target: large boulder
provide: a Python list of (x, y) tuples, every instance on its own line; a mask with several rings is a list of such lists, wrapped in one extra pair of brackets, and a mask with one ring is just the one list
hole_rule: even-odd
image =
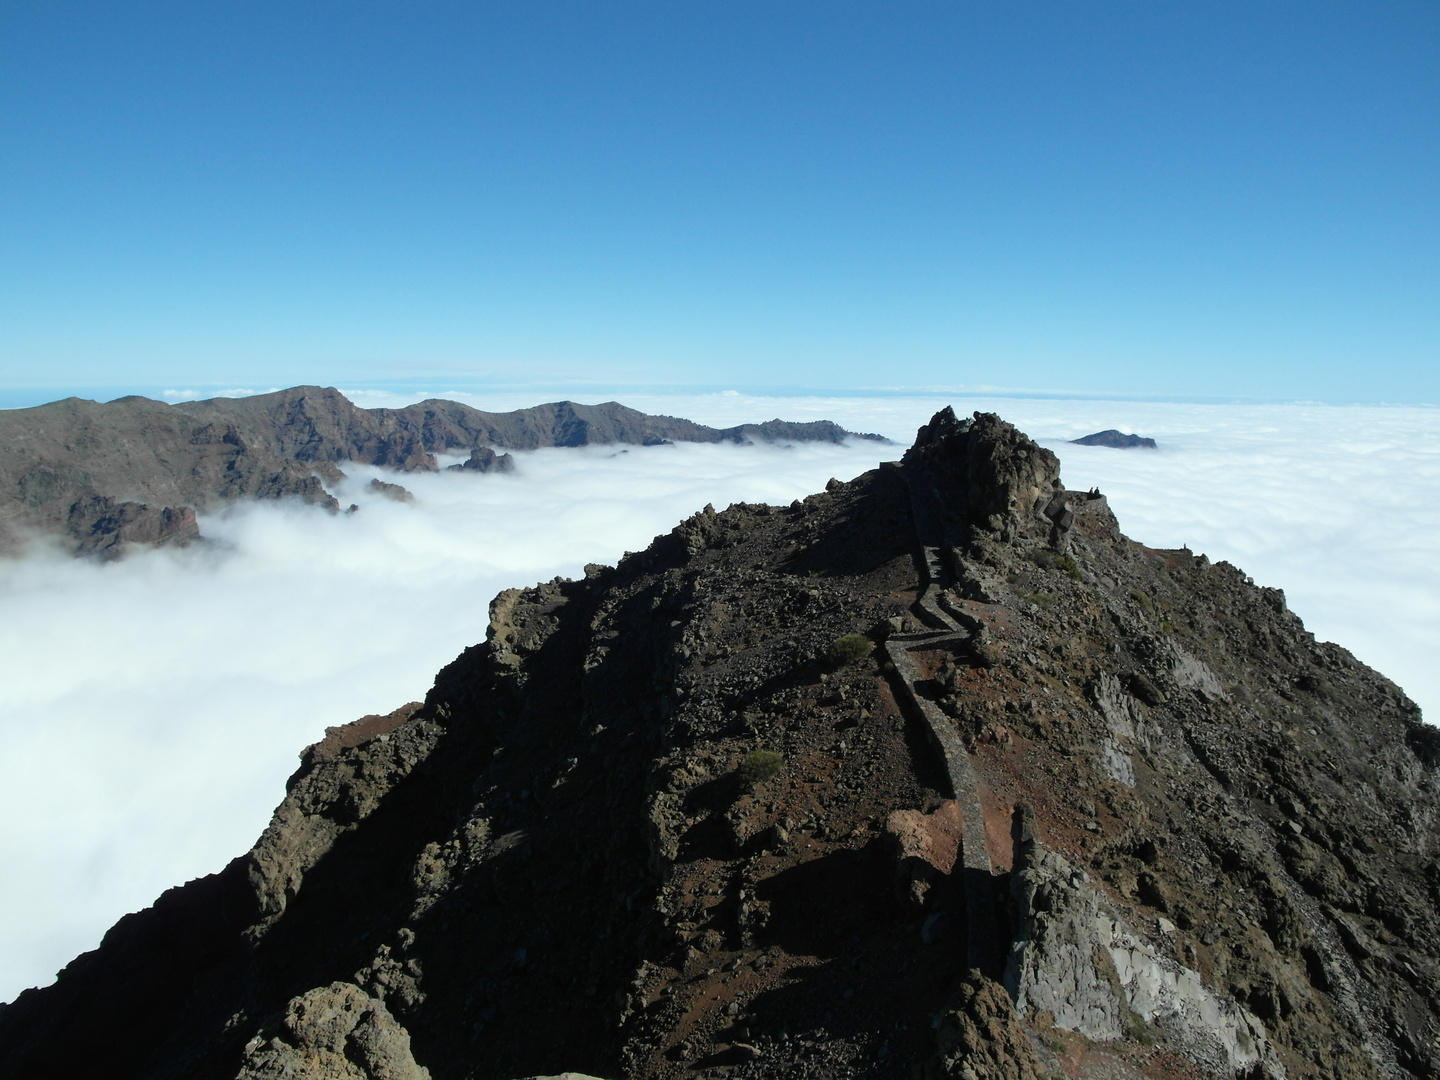
[(278, 1032), (257, 1034), (246, 1047), (244, 1062), (235, 1080), (258, 1080), (283, 1077), (287, 1080), (429, 1080), (429, 1072), (413, 1060), (409, 1034), (390, 1013), (383, 1001), (373, 998), (353, 983), (340, 981), (313, 989), (290, 1000)]

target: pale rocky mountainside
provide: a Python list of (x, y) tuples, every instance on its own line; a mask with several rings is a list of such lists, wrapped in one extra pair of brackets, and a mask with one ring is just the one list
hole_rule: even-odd
[(0, 410), (0, 553), (13, 550), (26, 535), (58, 534), (74, 552), (115, 556), (129, 543), (184, 543), (199, 536), (195, 514), (235, 500), (292, 497), (333, 510), (339, 507), (323, 485), (339, 480), (341, 464), (355, 462), (406, 471), (438, 469), (435, 454), (472, 453), (458, 469), (506, 472), (514, 462), (502, 451), (617, 443), (648, 445), (665, 442), (840, 441), (851, 434), (829, 421), (793, 423), (778, 420), (718, 429), (671, 417), (647, 415), (612, 402), (591, 407), (563, 401), (508, 413), (488, 413), (451, 400), (430, 400), (400, 409), (360, 409), (334, 388), (298, 387), (270, 394), (172, 404), (131, 396), (104, 404), (73, 397), (31, 409)]
[(1315, 641), (1276, 592), (1186, 550), (1152, 550), (1123, 537), (1102, 495), (1064, 490), (1055, 456), (991, 414), (960, 421), (946, 410), (924, 429), (904, 460), (785, 507), (742, 505), (699, 513), (620, 564), (496, 597), (489, 635), (441, 672), (425, 701), (336, 730), (306, 751), (270, 826), (249, 853), (117, 923), (98, 948), (0, 1012), (0, 1075), (7, 1077), (331, 1077), (507, 1080), (575, 1071), (616, 1080), (850, 1078), (1419, 1078), (1440, 1074), (1440, 871), (1436, 864), (1440, 740), (1401, 690), (1335, 645)]

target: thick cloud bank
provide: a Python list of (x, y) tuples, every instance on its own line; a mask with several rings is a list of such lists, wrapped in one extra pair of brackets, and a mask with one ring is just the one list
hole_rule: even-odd
[(423, 697), (436, 671), (486, 632), (489, 599), (502, 588), (581, 572), (586, 561), (614, 562), (708, 502), (785, 502), (873, 466), (888, 448), (872, 443), (849, 446), (588, 448), (519, 454), (514, 475), (443, 473), (384, 477), (409, 487), (416, 502), (396, 503), (364, 490), (380, 470), (356, 469), (335, 495), (362, 508), (354, 515), (329, 515), (301, 505), (258, 505), (200, 522), (214, 544), (182, 551), (149, 551), (105, 567), (44, 555), (0, 566), (0, 913), (0, 1001), (46, 981), (125, 912), (147, 906), (165, 887), (216, 869), (252, 844), (279, 799), (298, 752), (330, 726)]
[[(501, 588), (579, 572), (586, 561), (612, 562), (708, 502), (787, 501), (898, 455), (902, 448), (857, 442), (849, 446), (592, 448), (521, 453), (515, 475), (438, 474), (398, 478), (417, 495), (413, 505), (388, 501), (364, 490), (374, 471), (356, 469), (337, 496), (362, 507), (354, 516), (331, 516), (300, 506), (255, 506), (201, 522), (212, 544), (180, 552), (147, 552), (104, 567), (42, 555), (0, 566), (0, 952), (0, 1001), (43, 982), (126, 911), (145, 906), (165, 887), (216, 869), (254, 842), (301, 750), (330, 726), (423, 697), (436, 670), (484, 633), (489, 599)], [(1234, 562), (1264, 584), (1282, 586), (1309, 627), (1395, 678), (1436, 720), (1440, 713), (1440, 499), (1440, 410), (1285, 406), (1248, 407), (975, 399), (954, 401), (957, 409), (993, 408), (1060, 453), (1068, 485), (1106, 490), (1127, 533), (1156, 547), (1182, 545)], [(931, 398), (765, 400), (716, 394), (691, 398), (625, 397), (632, 406), (722, 425), (776, 415), (797, 419), (822, 417), (905, 441), (941, 402)], [(1109, 426), (1157, 438), (1157, 452), (1067, 446), (1064, 440)]]

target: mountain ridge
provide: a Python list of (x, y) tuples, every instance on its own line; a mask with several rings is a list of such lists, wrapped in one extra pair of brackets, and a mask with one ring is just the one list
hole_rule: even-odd
[(491, 449), (515, 450), (617, 443), (652, 445), (665, 442), (840, 441), (851, 436), (882, 441), (878, 435), (854, 435), (830, 421), (792, 422), (777, 420), (718, 429), (679, 418), (648, 415), (614, 402), (591, 406), (565, 401), (495, 414), (443, 399), (432, 399), (399, 409), (363, 409), (333, 388), (301, 386), (268, 394), (170, 404), (132, 395), (102, 404), (74, 397), (32, 408), (0, 411), (0, 550), (17, 550), (26, 534), (58, 535), (73, 553), (115, 557), (129, 544), (188, 543), (199, 536), (196, 514), (236, 500), (292, 498), (333, 511), (340, 507), (324, 486), (339, 481), (345, 461), (380, 466), (402, 472), (437, 470), (436, 454), (471, 451), (466, 468), (481, 471), (508, 468), (511, 460)]
[(305, 753), (269, 826), (250, 852), (123, 920), (57, 979), (0, 1010), (0, 1068), (8, 1076), (388, 1078), (502, 1080), (573, 1070), (609, 1077), (861, 1078), (1272, 1077), (1406, 1078), (1436, 1075), (1440, 1008), (1440, 735), (1393, 683), (1306, 631), (1279, 593), (1190, 551), (1149, 549), (1124, 537), (1102, 494), (1064, 489), (1056, 456), (990, 413), (960, 420), (947, 408), (922, 429), (904, 458), (788, 506), (707, 507), (619, 564), (496, 596), (486, 637), (441, 671), (425, 701), (330, 731)]

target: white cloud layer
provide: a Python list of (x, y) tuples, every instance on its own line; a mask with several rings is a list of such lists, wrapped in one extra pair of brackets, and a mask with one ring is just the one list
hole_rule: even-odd
[[(375, 470), (356, 469), (338, 496), (363, 507), (355, 516), (331, 516), (300, 506), (252, 506), (201, 522), (214, 545), (180, 552), (145, 552), (107, 567), (42, 554), (0, 566), (0, 973), (0, 1001), (43, 982), (125, 912), (145, 906), (165, 887), (216, 869), (249, 847), (265, 824), (301, 749), (330, 726), (423, 697), (436, 670), (484, 634), (489, 599), (501, 588), (579, 572), (586, 561), (612, 562), (706, 503), (789, 500), (866, 469), (903, 449), (856, 442), (848, 446), (592, 448), (522, 453), (514, 475), (424, 474), (400, 479), (418, 496), (415, 505), (392, 503), (363, 490)], [(1440, 499), (1440, 409), (1228, 406), (971, 399), (954, 401), (957, 409), (993, 408), (1060, 453), (1068, 486), (1102, 488), (1130, 536), (1157, 546), (1189, 546), (1239, 565), (1263, 584), (1279, 585), (1316, 635), (1338, 641), (1400, 683), (1436, 719), (1440, 712)], [(766, 418), (828, 418), (905, 442), (942, 401), (918, 397), (773, 399), (719, 394), (687, 397), (624, 397), (626, 405), (722, 425)], [(1150, 435), (1162, 444), (1156, 453), (1070, 446), (1063, 441), (1107, 426)], [(472, 404), (495, 409), (535, 403), (472, 398)], [(409, 399), (369, 393), (365, 405), (402, 404)]]

